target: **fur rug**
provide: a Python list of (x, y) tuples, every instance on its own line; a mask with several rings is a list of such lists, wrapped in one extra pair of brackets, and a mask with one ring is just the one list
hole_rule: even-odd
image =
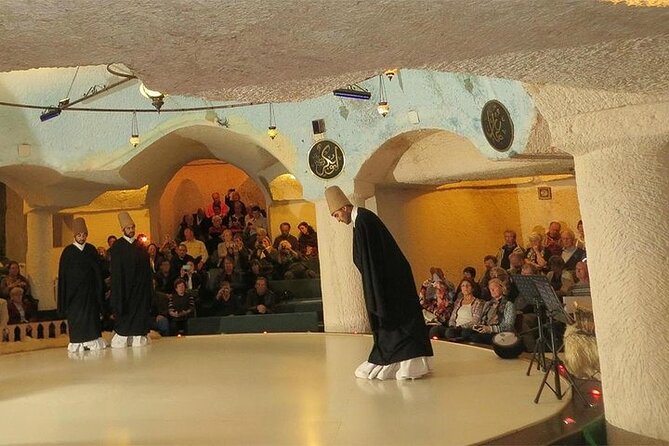
[(564, 361), (567, 368), (575, 377), (583, 379), (590, 379), (598, 375), (600, 371), (599, 358), (593, 317), (591, 312), (579, 309), (576, 312), (576, 320), (575, 324), (567, 326), (564, 336), (565, 351)]

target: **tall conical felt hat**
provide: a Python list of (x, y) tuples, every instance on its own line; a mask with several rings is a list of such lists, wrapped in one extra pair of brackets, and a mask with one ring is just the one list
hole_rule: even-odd
[(325, 196), (331, 215), (336, 211), (340, 209), (345, 206), (353, 206), (349, 200), (342, 190), (337, 186), (330, 186), (325, 191)]
[(88, 234), (86, 223), (84, 219), (85, 218), (78, 217), (73, 220), (72, 226), (73, 234), (76, 235), (81, 233), (85, 233)]
[(124, 211), (118, 214), (118, 218), (120, 225), (122, 229), (124, 228), (135, 224), (128, 212)]

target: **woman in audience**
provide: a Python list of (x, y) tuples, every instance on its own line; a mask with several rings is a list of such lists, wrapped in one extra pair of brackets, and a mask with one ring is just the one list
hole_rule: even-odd
[(543, 245), (543, 238), (541, 234), (534, 232), (529, 237), (530, 246), (525, 253), (525, 263), (533, 265), (537, 270), (542, 271), (547, 270), (547, 264), (548, 252)]
[[(497, 278), (503, 283), (505, 291), (505, 297), (509, 300), (513, 302), (517, 297), (519, 293), (518, 289), (512, 281), (510, 276), (507, 271), (500, 267), (493, 267), (491, 271), (491, 278)], [(490, 290), (488, 286), (488, 295), (490, 295)]]
[(261, 271), (268, 273), (263, 275), (266, 277), (274, 277), (275, 261), (278, 254), (276, 250), (273, 248), (272, 243), (264, 229), (258, 228), (256, 244), (251, 253), (251, 260), (258, 260), (261, 265)]
[(570, 288), (575, 284), (571, 273), (565, 269), (565, 261), (558, 255), (549, 257), (548, 265), (550, 269), (547, 275), (548, 280), (558, 296), (561, 298), (569, 293)]
[(161, 255), (157, 246), (155, 243), (150, 243), (147, 247), (147, 251), (149, 255), (150, 264), (151, 272), (155, 274), (158, 270), (160, 263), (161, 259)]
[(585, 261), (581, 261), (576, 264), (575, 270), (575, 274), (577, 282), (569, 288), (569, 295), (589, 295), (590, 286), (589, 283), (589, 274), (587, 264)]
[(462, 329), (462, 337), (467, 341), (485, 344), (491, 344), (494, 334), (502, 332), (513, 331), (516, 315), (515, 305), (505, 297), (507, 291), (503, 282), (496, 278), (492, 278), (489, 282), (489, 287), (491, 300), (486, 302), (483, 307), (479, 323), (475, 325), (470, 329)]
[(306, 222), (307, 221), (302, 221), (298, 226), (299, 235), (298, 240), (298, 244), (299, 248), (298, 251), (301, 255), (305, 256), (308, 247), (312, 247), (312, 252), (318, 248), (317, 234), (313, 227)]
[(576, 245), (576, 247), (582, 249), (582, 250), (586, 250), (585, 239), (585, 237), (582, 220), (579, 220), (577, 224)]
[(444, 278), (442, 269), (431, 267), (431, 277), (424, 281), (419, 292), (420, 305), (421, 305), (426, 322), (431, 323), (437, 323), (442, 327), (446, 325), (450, 316), (452, 307), (450, 300), (448, 287)]
[(223, 240), (218, 244), (217, 248), (218, 260), (215, 267), (221, 268), (223, 260), (226, 256), (234, 256), (235, 243), (233, 239), (233, 232), (229, 229), (223, 229), (222, 236)]
[(185, 333), (187, 328), (187, 320), (195, 315), (195, 302), (192, 294), (188, 293), (186, 287), (186, 283), (181, 279), (177, 279), (174, 284), (175, 293), (171, 294), (168, 301), (168, 313), (170, 317), (170, 333), (173, 335)]
[(9, 320), (7, 324), (17, 324), (31, 322), (35, 322), (37, 319), (37, 312), (30, 300), (24, 297), (24, 290), (19, 286), (14, 286), (9, 292), (9, 297), (10, 299), (7, 306)]
[(216, 215), (212, 217), (212, 226), (209, 227), (208, 232), (208, 238), (206, 244), (207, 249), (209, 254), (213, 254), (213, 253), (217, 248), (219, 243), (223, 241), (221, 237), (223, 232), (226, 228), (222, 224), (223, 220), (221, 216)]
[[(468, 266), (463, 269), (463, 279), (468, 279), (472, 282), (474, 287), (473, 294), (479, 298), (480, 298), (481, 294), (481, 287), (479, 283), (475, 279), (477, 272), (475, 268), (471, 266)], [(458, 287), (458, 297), (462, 294)]]
[(23, 289), (24, 295), (28, 300), (32, 301), (30, 294), (31, 289), (27, 279), (20, 274), (20, 269), (19, 264), (15, 261), (11, 261), (7, 263), (8, 274), (0, 280), (0, 297), (7, 299), (9, 298), (9, 291), (15, 287), (19, 287)]
[(243, 232), (245, 225), (245, 214), (243, 210), (243, 204), (239, 201), (235, 201), (233, 205), (233, 211), (226, 216), (223, 220), (223, 225), (227, 227), (234, 233)]
[(236, 297), (232, 295), (232, 288), (230, 283), (226, 281), (221, 283), (221, 287), (215, 296), (215, 300), (212, 309), (212, 316), (223, 316), (240, 315), (245, 313), (245, 310)]
[(432, 327), (430, 331), (430, 336), (440, 338), (452, 339), (460, 337), (463, 329), (470, 329), (479, 323), (485, 302), (481, 299), (477, 298), (474, 293), (474, 281), (468, 278), (464, 278), (460, 283), (458, 297), (455, 302), (447, 326), (444, 325)]

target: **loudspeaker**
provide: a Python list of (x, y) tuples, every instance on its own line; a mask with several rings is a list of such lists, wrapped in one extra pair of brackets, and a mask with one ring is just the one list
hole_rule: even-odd
[(325, 123), (324, 119), (320, 119), (316, 120), (312, 120), (312, 127), (314, 135), (325, 133)]

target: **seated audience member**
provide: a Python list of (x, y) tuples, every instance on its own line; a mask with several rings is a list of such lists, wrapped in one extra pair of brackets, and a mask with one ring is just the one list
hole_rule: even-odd
[(275, 293), (268, 288), (268, 283), (266, 277), (257, 277), (254, 288), (249, 290), (246, 297), (246, 302), (247, 314), (267, 314), (272, 312), (277, 299)]
[(102, 276), (103, 279), (110, 276), (110, 264), (106, 249), (101, 246), (97, 246), (98, 259)]
[(573, 231), (567, 229), (561, 232), (562, 252), (561, 256), (565, 263), (565, 269), (569, 271), (574, 271), (576, 264), (581, 261), (586, 257), (586, 252), (582, 249), (576, 247), (576, 239)]
[(550, 270), (546, 276), (557, 295), (561, 298), (569, 293), (570, 290), (574, 283), (573, 277), (571, 273), (565, 269), (565, 263), (561, 256), (553, 256), (549, 258), (548, 264)]
[(194, 263), (195, 259), (187, 253), (188, 249), (186, 245), (181, 242), (176, 248), (173, 256), (171, 262), (171, 273), (175, 278), (180, 276), (182, 267), (189, 261)]
[(295, 249), (302, 255), (306, 255), (307, 248), (310, 247), (317, 252), (318, 248), (317, 234), (313, 227), (303, 220), (298, 226), (299, 235), (298, 240), (298, 245), (299, 249)]
[(221, 201), (220, 193), (216, 192), (211, 194), (212, 199), (212, 203), (209, 204), (205, 213), (208, 218), (213, 218), (216, 214), (222, 218), (226, 216), (229, 211), (229, 209), (227, 205)]
[(223, 220), (223, 225), (227, 227), (235, 234), (243, 232), (245, 225), (245, 215), (242, 209), (242, 202), (235, 202), (233, 205), (233, 209)]
[(0, 342), (3, 342), (4, 330), (8, 324), (9, 319), (8, 308), (8, 304), (6, 300), (0, 298)]
[(525, 263), (533, 265), (538, 271), (546, 271), (547, 269), (548, 251), (544, 248), (541, 234), (534, 232), (529, 237), (530, 246), (525, 253)]
[(167, 294), (173, 293), (173, 284), (177, 276), (172, 273), (171, 265), (169, 261), (163, 258), (159, 265), (158, 270), (154, 276), (155, 280), (155, 289), (160, 292)]
[(271, 276), (273, 271), (273, 267), (271, 263), (267, 262), (263, 263), (262, 260), (254, 259), (250, 261), (249, 266), (248, 278), (247, 282), (251, 284), (255, 283), (256, 278), (260, 276), (267, 277)]
[(229, 189), (227, 194), (225, 198), (225, 202), (229, 209), (228, 214), (234, 211), (234, 207), (236, 203), (241, 203), (241, 210), (242, 214), (247, 215), (247, 210), (245, 204), (241, 200), (239, 192), (234, 189)]
[(155, 274), (158, 270), (161, 260), (161, 256), (158, 248), (155, 243), (150, 243), (147, 247), (147, 251), (149, 255), (149, 259), (151, 268), (151, 272)]
[(577, 224), (576, 243), (576, 247), (581, 249), (585, 251), (586, 250), (585, 241), (585, 237), (582, 220), (579, 220)]
[(285, 240), (289, 242), (293, 250), (297, 250), (299, 246), (298, 240), (294, 236), (290, 234), (291, 226), (288, 222), (283, 222), (280, 226), (280, 234), (274, 240), (272, 245), (274, 249), (279, 249), (280, 242)]
[(233, 232), (229, 229), (226, 228), (222, 233), (222, 241), (218, 244), (217, 249), (217, 256), (218, 258), (214, 266), (218, 268), (222, 267), (222, 263), (223, 259), (227, 256), (234, 256), (235, 244), (233, 237)]
[(232, 295), (232, 288), (229, 282), (225, 281), (221, 283), (221, 287), (215, 297), (211, 312), (212, 316), (227, 316), (244, 314), (244, 310), (236, 297)]
[(510, 268), (506, 271), (511, 275), (517, 275), (521, 273), (521, 269), (524, 263), (524, 256), (519, 253), (513, 253), (509, 256), (510, 264)]
[(236, 271), (234, 268), (234, 260), (230, 255), (223, 258), (223, 267), (218, 279), (218, 284), (217, 289), (220, 289), (220, 284), (223, 282), (229, 282), (231, 286), (233, 296), (237, 298), (243, 298), (246, 294), (248, 288), (248, 284), (245, 275), (242, 271)]
[(7, 305), (8, 315), (8, 324), (10, 325), (31, 322), (35, 322), (37, 319), (37, 312), (34, 306), (30, 300), (24, 297), (24, 290), (20, 286), (16, 286), (9, 291), (9, 300)]
[(177, 241), (182, 242), (185, 240), (185, 230), (190, 229), (196, 237), (199, 235), (199, 230), (196, 229), (194, 221), (194, 218), (192, 214), (187, 214), (182, 217), (182, 221), (179, 227), (178, 232), (175, 238)]
[(469, 341), (484, 344), (491, 344), (494, 334), (502, 332), (513, 331), (516, 314), (515, 304), (504, 297), (507, 291), (501, 280), (494, 278), (489, 281), (489, 287), (491, 300), (486, 302), (483, 307), (479, 323), (475, 325), (470, 329), (463, 329), (461, 334), (465, 341)]
[[(490, 255), (484, 256), (484, 261), (485, 271), (483, 277), (481, 278), (480, 285), (482, 292), (487, 290), (488, 282), (491, 278), (490, 274), (492, 269), (497, 266), (497, 257)], [(480, 295), (483, 297), (484, 292)]]
[(588, 271), (587, 262), (581, 261), (576, 264), (575, 271), (576, 283), (570, 287), (569, 291), (569, 295), (590, 295), (589, 273)]
[[(164, 293), (155, 289), (152, 297), (151, 308), (151, 313), (152, 319), (150, 328), (156, 331), (162, 336), (169, 336), (169, 295), (172, 293)], [(169, 285), (172, 290), (173, 287), (173, 283)]]
[(464, 277), (460, 283), (458, 297), (453, 305), (453, 308), (448, 323), (443, 325), (432, 327), (430, 331), (430, 337), (452, 339), (460, 337), (463, 329), (469, 329), (478, 324), (480, 320), (483, 307), (485, 302), (474, 295), (474, 281)]
[(561, 255), (562, 251), (561, 236), (561, 223), (554, 221), (550, 223), (548, 232), (547, 232), (545, 240), (545, 249), (546, 249), (548, 258), (554, 255)]
[(426, 322), (431, 323), (436, 323), (442, 325), (446, 324), (450, 315), (452, 307), (450, 299), (448, 286), (442, 270), (433, 266), (430, 270), (431, 276), (422, 283), (419, 293), (419, 299)]
[(197, 271), (193, 262), (189, 261), (183, 266), (182, 266), (179, 278), (183, 280), (186, 285), (186, 289), (190, 291), (195, 291), (199, 290), (203, 280), (200, 275), (199, 271)]
[(506, 230), (504, 233), (504, 237), (505, 243), (500, 249), (498, 253), (497, 258), (499, 261), (499, 266), (507, 270), (511, 267), (510, 262), (509, 256), (513, 253), (517, 253), (524, 257), (524, 250), (517, 244), (516, 239), (516, 232), (512, 230)]
[(212, 224), (211, 219), (207, 217), (205, 212), (203, 208), (198, 208), (195, 214), (193, 214), (194, 222), (195, 227), (197, 228), (197, 232), (199, 233), (200, 237), (203, 241), (207, 239), (208, 231), (209, 233), (209, 228)]
[(18, 262), (14, 261), (9, 261), (7, 264), (8, 273), (0, 281), (0, 297), (7, 299), (9, 299), (9, 293), (12, 288), (18, 287), (22, 288), (24, 293), (23, 296), (32, 302), (32, 298), (30, 296), (31, 289), (27, 278), (20, 274), (20, 268)]
[[(245, 216), (245, 225), (249, 230), (250, 237), (256, 233), (256, 228), (267, 228), (267, 221), (266, 217), (262, 213), (260, 207), (256, 205), (251, 206), (251, 212)], [(249, 223), (252, 225), (249, 228)]]
[(507, 271), (499, 267), (494, 267), (491, 272), (491, 277), (499, 279), (503, 284), (505, 288), (505, 297), (510, 301), (514, 302), (518, 295), (518, 290), (513, 282), (512, 278)]
[(242, 235), (238, 233), (233, 236), (233, 241), (232, 256), (234, 260), (234, 265), (236, 270), (246, 272), (244, 271), (248, 271), (249, 265), (250, 254), (249, 250), (245, 247)]
[(320, 274), (320, 263), (317, 248), (309, 246), (307, 246), (305, 253), (303, 257), (307, 269), (313, 271), (318, 277)]
[(197, 269), (197, 270), (201, 270), (207, 261), (208, 257), (208, 253), (205, 244), (201, 241), (196, 239), (193, 231), (189, 228), (184, 229), (184, 234), (185, 240), (181, 243), (187, 247), (187, 251), (190, 256), (194, 258), (194, 263)]
[(169, 326), (170, 324), (170, 334), (175, 335), (181, 333), (185, 333), (187, 328), (187, 320), (195, 315), (195, 302), (193, 296), (187, 291), (185, 282), (181, 279), (177, 279), (174, 284), (175, 292), (169, 296), (168, 305), (168, 313), (170, 317)]
[(217, 249), (218, 245), (222, 240), (222, 233), (226, 228), (222, 225), (223, 220), (221, 216), (216, 215), (212, 219), (212, 224), (208, 230), (208, 238), (206, 244), (207, 249), (209, 254), (211, 254)]
[(275, 278), (280, 279), (285, 279), (289, 280), (294, 279), (313, 278), (317, 275), (312, 271), (308, 270), (302, 258), (298, 252), (293, 249), (287, 240), (280, 241), (280, 243), (277, 255), (271, 258), (273, 259), (275, 268)]
[[(481, 295), (481, 287), (475, 278), (477, 273), (476, 269), (472, 266), (468, 266), (463, 269), (463, 279), (469, 279), (473, 284), (474, 289), (473, 290), (473, 294), (479, 299)], [(458, 295), (460, 292), (458, 287), (458, 289)]]

